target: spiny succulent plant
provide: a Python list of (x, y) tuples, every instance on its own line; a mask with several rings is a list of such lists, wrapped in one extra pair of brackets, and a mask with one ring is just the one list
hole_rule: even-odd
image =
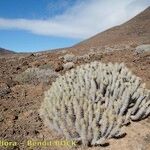
[(141, 79), (132, 74), (130, 70), (122, 63), (120, 64), (116, 63), (114, 64), (110, 63), (106, 64), (98, 62), (92, 62), (92, 63), (79, 66), (75, 69), (71, 70), (64, 75), (58, 77), (49, 90), (45, 93), (45, 97), (40, 110), (40, 114), (41, 116), (49, 127), (54, 129), (61, 134), (62, 134), (68, 139), (72, 139), (77, 141), (81, 141), (85, 145), (102, 145), (106, 143), (110, 138), (119, 137), (124, 134), (122, 127), (130, 122), (130, 120), (139, 120), (147, 117), (150, 113), (150, 91), (145, 88), (145, 84), (142, 84)]

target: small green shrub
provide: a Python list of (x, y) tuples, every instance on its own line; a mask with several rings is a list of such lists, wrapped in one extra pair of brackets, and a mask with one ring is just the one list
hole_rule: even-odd
[(65, 62), (76, 62), (77, 61), (77, 57), (75, 55), (71, 54), (67, 54), (63, 56)]
[(52, 78), (54, 78), (58, 77), (58, 73), (57, 73), (51, 69), (45, 69), (33, 68), (29, 68), (23, 72), (15, 77), (15, 80), (21, 83), (30, 83), (28, 84), (32, 83), (34, 84), (43, 83), (49, 83)]

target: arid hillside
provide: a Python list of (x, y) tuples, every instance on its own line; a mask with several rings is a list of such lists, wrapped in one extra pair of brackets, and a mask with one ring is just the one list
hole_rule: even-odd
[(112, 45), (126, 44), (130, 45), (138, 44), (138, 45), (143, 43), (148, 44), (150, 43), (150, 7), (148, 7), (148, 8), (136, 16), (134, 18), (123, 24), (112, 28), (107, 30), (92, 37), (74, 46), (74, 47), (79, 49), (82, 48), (97, 47), (106, 46), (104, 45), (114, 46)]
[(95, 61), (107, 63), (124, 63), (136, 76), (140, 77), (143, 83), (146, 83), (146, 88), (150, 89), (150, 36), (150, 7), (143, 12), (121, 26), (110, 29), (76, 45), (75, 47), (44, 52), (23, 54), (19, 53), (4, 55), (0, 54), (0, 139), (7, 141), (16, 141), (18, 145), (10, 147), (0, 147), (0, 150), (44, 150), (100, 150), (149, 150), (150, 146), (150, 117), (140, 121), (132, 121), (129, 125), (124, 127), (125, 135), (124, 137), (116, 139), (110, 139), (109, 145), (105, 146), (92, 146), (86, 147), (79, 144), (75, 147), (44, 147), (40, 146), (28, 147), (27, 142), (29, 140), (43, 141), (48, 140), (60, 140), (65, 138), (63, 136), (58, 134), (45, 126), (43, 120), (40, 118), (39, 111), (44, 98), (44, 92), (48, 90), (57, 77), (64, 74), (77, 66)]
[(9, 50), (3, 49), (5, 48), (0, 48), (0, 55), (9, 54), (13, 54), (14, 52)]

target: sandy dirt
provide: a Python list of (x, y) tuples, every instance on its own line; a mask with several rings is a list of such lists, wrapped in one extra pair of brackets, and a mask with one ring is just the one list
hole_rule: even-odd
[[(31, 139), (34, 140), (61, 140), (63, 137), (45, 127), (38, 113), (41, 103), (44, 97), (44, 91), (50, 88), (52, 80), (48, 84), (38, 83), (37, 85), (31, 84), (22, 84), (13, 80), (16, 76), (28, 68), (33, 67), (39, 67), (48, 64), (53, 68), (57, 70), (60, 74), (64, 74), (67, 71), (60, 69), (63, 62), (59, 57), (64, 54), (58, 51), (59, 52), (46, 53), (37, 55), (33, 54), (22, 55), (20, 54), (10, 55), (4, 56), (0, 58), (0, 83), (2, 88), (6, 89), (6, 93), (1, 95), (0, 102), (0, 112), (1, 110), (0, 119), (0, 139), (4, 140), (17, 141), (19, 145), (11, 149), (17, 149), (24, 150), (28, 149), (26, 142)], [(63, 147), (49, 147), (45, 148), (47, 150), (52, 149), (60, 149), (64, 150), (69, 149), (88, 149), (92, 150), (101, 149), (115, 150), (119, 149), (126, 150), (148, 150), (150, 141), (150, 118), (146, 118), (148, 119), (138, 122), (133, 122), (128, 126), (124, 128), (127, 134), (124, 138), (118, 139), (110, 139), (110, 145), (105, 147), (86, 147), (78, 146), (73, 148)], [(91, 55), (89, 60), (85, 62), (85, 60), (80, 60), (75, 63), (76, 66), (82, 64), (87, 63), (93, 61), (110, 62), (123, 62), (131, 69), (133, 73), (142, 78), (143, 82), (145, 82), (148, 89), (150, 89), (150, 70), (147, 68), (150, 68), (150, 54), (148, 53), (137, 54), (132, 50), (116, 51), (104, 54), (100, 53)], [(34, 150), (41, 149), (45, 149), (39, 147), (35, 147)]]

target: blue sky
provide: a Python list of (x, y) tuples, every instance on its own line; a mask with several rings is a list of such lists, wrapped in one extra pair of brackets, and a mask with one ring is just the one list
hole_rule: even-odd
[(150, 1), (148, 0), (91, 0), (0, 0), (0, 47), (6, 48), (12, 50), (19, 52), (36, 51), (58, 48), (66, 47), (71, 46), (95, 34), (103, 31), (109, 28), (122, 23), (130, 19), (149, 6), (150, 6)]

